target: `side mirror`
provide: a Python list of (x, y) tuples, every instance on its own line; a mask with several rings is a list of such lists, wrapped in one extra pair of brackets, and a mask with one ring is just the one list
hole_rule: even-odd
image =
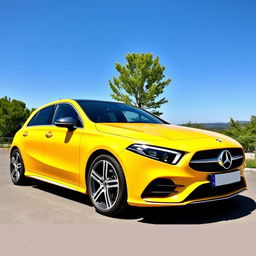
[(74, 118), (72, 117), (63, 117), (59, 119), (57, 119), (54, 123), (55, 125), (59, 127), (64, 127), (68, 128), (69, 131), (71, 131), (75, 130), (75, 123), (76, 123)]

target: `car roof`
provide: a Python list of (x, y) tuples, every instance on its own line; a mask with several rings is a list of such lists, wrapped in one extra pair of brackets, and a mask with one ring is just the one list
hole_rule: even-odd
[(126, 104), (121, 102), (106, 101), (100, 100), (84, 99), (78, 99), (64, 98), (66, 99), (61, 99), (54, 101), (48, 103), (43, 105), (36, 109), (38, 110), (53, 104), (58, 104), (68, 102), (70, 103), (75, 102), (79, 104), (81, 102), (101, 102), (105, 103), (122, 104)]
[(77, 102), (98, 102), (109, 103), (124, 104), (126, 103), (120, 102), (109, 101), (101, 100), (87, 99), (71, 99)]

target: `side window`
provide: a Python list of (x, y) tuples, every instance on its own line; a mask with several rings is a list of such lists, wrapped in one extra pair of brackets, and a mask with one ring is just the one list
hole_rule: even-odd
[(28, 124), (27, 126), (32, 126), (36, 124), (36, 119), (39, 112), (37, 112), (32, 118)]
[(40, 110), (40, 111), (36, 113), (30, 121), (27, 126), (45, 125), (50, 125), (51, 123), (52, 117), (54, 110), (55, 105), (50, 105), (52, 106), (49, 106)]
[(53, 123), (57, 120), (63, 117), (72, 117), (74, 118), (76, 122), (76, 126), (79, 127), (83, 127), (78, 114), (74, 108), (69, 104), (59, 104), (55, 112), (54, 118), (53, 119)]

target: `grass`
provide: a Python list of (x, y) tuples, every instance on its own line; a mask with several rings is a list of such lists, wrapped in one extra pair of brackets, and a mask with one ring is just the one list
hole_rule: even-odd
[(255, 160), (250, 159), (246, 160), (246, 167), (249, 168), (256, 168), (256, 160)]

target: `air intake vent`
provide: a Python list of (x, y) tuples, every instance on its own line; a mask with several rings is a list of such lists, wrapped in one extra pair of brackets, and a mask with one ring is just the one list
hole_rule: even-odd
[(164, 178), (158, 178), (151, 182), (146, 188), (142, 194), (142, 198), (149, 197), (166, 197), (170, 195), (171, 193), (175, 192), (175, 188), (182, 185), (176, 185), (172, 180)]

